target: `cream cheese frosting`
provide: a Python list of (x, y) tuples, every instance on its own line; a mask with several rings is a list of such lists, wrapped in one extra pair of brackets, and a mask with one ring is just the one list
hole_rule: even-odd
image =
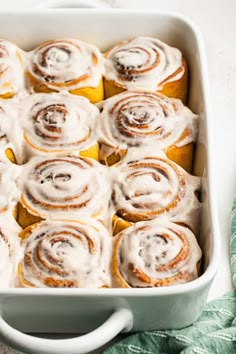
[(23, 147), (22, 132), (22, 128), (19, 119), (19, 115), (18, 111), (20, 104), (19, 98), (13, 98), (8, 100), (0, 99), (0, 161), (7, 162), (8, 160), (6, 156), (6, 150), (11, 149), (15, 156), (18, 163), (22, 163), (23, 159)]
[(18, 236), (21, 231), (22, 230), (9, 211), (0, 213), (0, 288), (12, 287), (17, 286), (17, 271), (18, 263), (22, 256), (23, 251), (20, 245), (20, 241)]

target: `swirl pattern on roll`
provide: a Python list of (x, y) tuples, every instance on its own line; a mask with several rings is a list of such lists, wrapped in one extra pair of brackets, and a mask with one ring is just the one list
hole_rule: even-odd
[(23, 83), (24, 79), (23, 70), (23, 51), (11, 42), (1, 39), (0, 40), (0, 96), (8, 98), (13, 96), (19, 93), (19, 91), (23, 89)]
[(112, 262), (112, 272), (114, 277), (115, 285), (123, 287), (152, 287), (167, 286), (184, 283), (194, 280), (198, 277), (198, 268), (201, 257), (201, 251), (194, 235), (189, 229), (163, 219), (141, 222), (139, 222), (117, 234), (114, 239), (114, 244)]
[(155, 90), (162, 89), (163, 84), (166, 83), (178, 80), (184, 75), (183, 58), (181, 52), (177, 49), (169, 46), (156, 38), (142, 36), (119, 43), (111, 49), (105, 54), (105, 78), (113, 81), (128, 89), (140, 89)]
[[(190, 111), (180, 100), (169, 98), (163, 95), (146, 91), (126, 91), (104, 101), (99, 119), (99, 131), (101, 141), (111, 147), (122, 149), (126, 149), (133, 146), (138, 147), (141, 145), (149, 145), (153, 142), (155, 142), (156, 149), (164, 148), (174, 143), (178, 146), (182, 146), (191, 142), (195, 141), (197, 130), (197, 116)], [(182, 137), (184, 133), (185, 137)]]
[(31, 94), (24, 102), (24, 107), (21, 113), (24, 124), (24, 139), (27, 145), (36, 152), (43, 153), (66, 153), (75, 154), (93, 145), (96, 141), (94, 134), (95, 123), (95, 119), (99, 113), (98, 108), (93, 105), (84, 97), (62, 93), (42, 94)]
[(141, 158), (134, 160), (127, 160), (112, 167), (113, 175), (114, 173), (113, 200), (117, 214), (127, 221), (135, 221), (148, 220), (162, 216), (167, 216), (171, 221), (183, 223), (187, 225), (193, 230), (197, 228), (200, 209), (200, 204), (195, 194), (200, 187), (200, 179), (190, 175), (175, 163), (167, 159), (159, 157), (149, 157)]
[(82, 217), (101, 217), (107, 212), (110, 196), (110, 182), (108, 178), (107, 169), (94, 160), (86, 158), (66, 157), (57, 158), (56, 156), (48, 159), (38, 158), (32, 158), (22, 171), (21, 179), (22, 187), (21, 204), (27, 209), (30, 214), (44, 218), (49, 217), (59, 219), (67, 218), (74, 219)]
[(23, 231), (21, 235), (23, 239), (22, 245), (24, 250), (23, 260), (19, 265), (19, 276), (22, 285), (26, 287), (84, 287), (89, 288), (110, 287), (109, 265), (110, 263), (111, 239), (107, 230), (99, 223), (89, 225), (78, 221), (54, 221), (50, 220), (32, 225)]
[(73, 39), (58, 39), (42, 43), (42, 44), (31, 53), (31, 61), (29, 73), (44, 83), (53, 90), (57, 91), (66, 90), (74, 90), (81, 87), (97, 87), (101, 79), (102, 71), (101, 55), (98, 49), (94, 46), (79, 40)]

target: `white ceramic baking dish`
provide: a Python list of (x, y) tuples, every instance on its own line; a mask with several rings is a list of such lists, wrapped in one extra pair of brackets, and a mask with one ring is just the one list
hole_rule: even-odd
[[(200, 116), (200, 130), (196, 152), (195, 173), (202, 176), (202, 200), (203, 206), (201, 234), (199, 240), (204, 256), (204, 272), (198, 279), (186, 284), (169, 287), (142, 289), (8, 289), (0, 291), (0, 338), (13, 347), (28, 353), (63, 354), (86, 353), (104, 344), (122, 331), (137, 331), (172, 328), (176, 329), (187, 326), (199, 316), (206, 301), (208, 292), (219, 263), (219, 237), (214, 185), (213, 151), (211, 137), (211, 118), (209, 106), (208, 79), (205, 54), (201, 36), (193, 24), (181, 16), (151, 11), (142, 12), (110, 9), (92, 10), (67, 9), (59, 10), (52, 9), (36, 11), (0, 14), (0, 36), (14, 42), (27, 51), (44, 40), (61, 37), (76, 37), (94, 44), (103, 50), (123, 39), (139, 35), (155, 36), (180, 49), (188, 61), (190, 70), (190, 84), (189, 107)], [(24, 333), (52, 332), (57, 333), (89, 333), (73, 339), (53, 340), (38, 338)]]

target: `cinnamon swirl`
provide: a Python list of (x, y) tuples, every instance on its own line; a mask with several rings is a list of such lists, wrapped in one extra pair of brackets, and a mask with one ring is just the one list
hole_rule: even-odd
[(107, 98), (112, 96), (125, 90), (135, 90), (140, 89), (156, 91), (160, 92), (165, 95), (171, 97), (179, 98), (185, 101), (187, 93), (187, 79), (188, 75), (187, 64), (181, 53), (178, 49), (169, 46), (156, 38), (142, 36), (119, 43), (105, 53), (105, 78), (104, 82), (105, 96)]
[(28, 86), (36, 92), (56, 92), (66, 90), (73, 94), (84, 96), (94, 103), (103, 99), (102, 65), (102, 59), (101, 54), (97, 47), (75, 39), (58, 39), (45, 42), (40, 45), (31, 53), (31, 57), (29, 69), (27, 72)]
[(22, 191), (19, 208), (19, 217), (18, 222), (23, 228), (42, 219), (50, 218), (57, 219), (77, 219), (91, 217), (104, 220), (107, 216), (108, 207), (110, 198), (110, 182), (107, 169), (96, 161), (88, 158), (56, 157), (52, 157), (45, 159), (39, 158), (33, 158), (25, 165), (20, 179), (18, 182)]
[(113, 191), (112, 197), (117, 214), (125, 220), (134, 222), (153, 219), (162, 216), (166, 216), (171, 221), (184, 224), (191, 228), (194, 232), (198, 231), (200, 204), (195, 194), (200, 189), (200, 179), (190, 175), (175, 163), (167, 159), (159, 157), (147, 157), (149, 156), (134, 160), (126, 160), (111, 167), (114, 176)]
[(98, 133), (101, 144), (100, 159), (109, 165), (111, 165), (124, 155), (130, 147), (138, 147), (153, 146), (153, 152), (165, 151), (168, 158), (174, 161), (190, 172), (192, 167), (193, 153), (193, 148), (197, 133), (197, 116), (190, 111), (181, 101), (148, 91), (127, 91), (114, 96), (104, 101), (98, 123), (99, 124)]
[(16, 95), (23, 90), (24, 78), (24, 52), (14, 44), (10, 42), (0, 38), (0, 98), (10, 98)]
[(54, 93), (50, 94), (34, 94), (25, 99), (23, 103), (24, 108), (21, 112), (24, 130), (25, 156), (27, 159), (33, 155), (46, 155), (50, 154), (65, 155), (69, 155), (90, 157), (98, 160), (98, 146), (94, 132), (95, 128), (95, 120), (99, 112), (98, 108), (91, 104), (85, 97), (77, 96), (66, 93)]
[(20, 235), (22, 239), (22, 246), (24, 250), (24, 256), (18, 267), (18, 272), (21, 285), (25, 287), (76, 287), (97, 288), (110, 286), (110, 280), (109, 269), (111, 249), (111, 238), (107, 230), (99, 223), (86, 224), (81, 221), (59, 221), (52, 220), (41, 222), (30, 226), (23, 231)]
[(163, 220), (156, 220), (140, 222), (124, 230), (115, 236), (114, 241), (112, 263), (112, 273), (115, 287), (122, 287), (126, 288), (133, 287), (152, 287), (169, 286), (188, 282), (198, 278), (198, 272), (199, 264), (201, 257), (201, 250), (193, 233), (187, 228), (162, 219)]

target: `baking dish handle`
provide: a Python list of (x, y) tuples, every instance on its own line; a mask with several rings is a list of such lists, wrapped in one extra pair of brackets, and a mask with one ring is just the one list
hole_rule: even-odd
[(38, 4), (36, 6), (37, 9), (42, 8), (40, 9), (51, 8), (107, 8), (112, 6), (102, 0), (68, 0), (45, 0), (43, 1), (42, 1)]
[(85, 354), (100, 347), (108, 342), (121, 332), (126, 332), (130, 331), (133, 325), (133, 316), (130, 310), (124, 308), (122, 309), (117, 309), (101, 326), (89, 333), (75, 338), (65, 339), (48, 339), (35, 337), (21, 332), (12, 327), (0, 316), (0, 339), (7, 344), (16, 349), (26, 353), (43, 354), (63, 354), (67, 353), (74, 354)]

